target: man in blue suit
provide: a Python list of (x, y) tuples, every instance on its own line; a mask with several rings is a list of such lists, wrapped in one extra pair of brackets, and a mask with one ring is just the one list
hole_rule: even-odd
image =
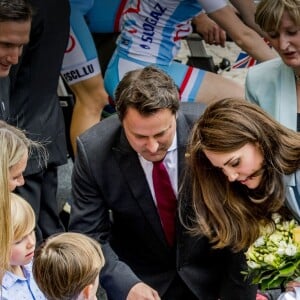
[(203, 109), (202, 104), (188, 103), (180, 106), (178, 89), (171, 78), (162, 71), (154, 67), (149, 66), (145, 68), (128, 72), (119, 84), (116, 93), (116, 108), (118, 114), (104, 120), (87, 131), (77, 139), (77, 151), (72, 182), (74, 202), (71, 213), (69, 230), (87, 234), (98, 240), (102, 245), (106, 260), (106, 264), (100, 276), (101, 284), (106, 291), (109, 299), (122, 300), (148, 299), (153, 300), (163, 299), (168, 300), (197, 299), (214, 300), (255, 299), (255, 288), (244, 281), (240, 272), (245, 266), (244, 253), (233, 253), (228, 249), (214, 250), (205, 237), (191, 237), (176, 217), (175, 245), (168, 244), (157, 208), (157, 200), (151, 175), (154, 162), (162, 161), (169, 175), (173, 190), (182, 209), (181, 214), (184, 218), (189, 211), (188, 194), (178, 195), (184, 169), (185, 150), (191, 128)]

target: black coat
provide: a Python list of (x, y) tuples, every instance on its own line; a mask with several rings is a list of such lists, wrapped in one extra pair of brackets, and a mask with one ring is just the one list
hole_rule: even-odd
[[(60, 165), (65, 163), (67, 158), (67, 153), (65, 136), (64, 121), (62, 112), (57, 94), (58, 80), (65, 48), (68, 40), (69, 30), (69, 17), (70, 9), (68, 0), (30, 0), (36, 12), (33, 18), (30, 40), (29, 44), (24, 48), (23, 54), (18, 65), (13, 67), (10, 74), (11, 80), (10, 109), (9, 123), (25, 130), (30, 138), (43, 142), (46, 146), (49, 153), (49, 164)], [(26, 170), (25, 175), (34, 174), (40, 171), (38, 165), (33, 157), (29, 162)]]
[(8, 75), (7, 77), (1, 78), (0, 79), (0, 119), (3, 120), (7, 121), (7, 120), (9, 116), (9, 110), (8, 112), (9, 106), (9, 89), (10, 81)]

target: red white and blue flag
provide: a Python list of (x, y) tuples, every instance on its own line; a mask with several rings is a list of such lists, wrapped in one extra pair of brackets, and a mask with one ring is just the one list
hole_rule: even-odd
[[(247, 54), (246, 52), (242, 51), (241, 51), (238, 56), (232, 67), (233, 69), (238, 68), (248, 68), (255, 65), (259, 63), (257, 60)], [(264, 39), (264, 40), (269, 47), (271, 47), (268, 41), (269, 40)]]
[(238, 68), (248, 68), (257, 64), (258, 62), (257, 60), (250, 56), (245, 52), (240, 52), (237, 58), (232, 67), (233, 69)]
[[(244, 68), (248, 68), (260, 63), (257, 60), (252, 57), (247, 53), (243, 51), (241, 51), (237, 58), (232, 67), (233, 69)], [(268, 40), (264, 38), (264, 40), (269, 47), (271, 48), (270, 44)]]

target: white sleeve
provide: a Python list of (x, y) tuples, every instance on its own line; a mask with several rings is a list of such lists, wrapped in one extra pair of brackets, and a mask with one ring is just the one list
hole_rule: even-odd
[(287, 292), (280, 294), (279, 298), (277, 299), (280, 300), (300, 300), (300, 289), (299, 287), (295, 287), (295, 292)]
[(206, 12), (207, 13), (211, 13), (226, 6), (228, 4), (226, 0), (198, 0), (199, 3)]

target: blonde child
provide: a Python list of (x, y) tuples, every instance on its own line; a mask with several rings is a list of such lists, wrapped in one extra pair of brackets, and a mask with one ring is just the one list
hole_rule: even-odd
[(10, 203), (10, 194), (15, 188), (23, 185), (24, 183), (23, 173), (27, 164), (27, 160), (33, 150), (42, 167), (42, 165), (46, 164), (48, 155), (46, 149), (39, 143), (28, 139), (23, 131), (0, 120), (0, 143), (1, 147), (0, 162), (0, 226), (1, 230), (0, 239), (0, 282), (2, 281), (3, 273), (9, 268), (10, 248), (12, 240), (11, 216), (10, 211), (11, 204)]
[(16, 194), (10, 192), (11, 204), (11, 216), (13, 235), (13, 240), (10, 251), (10, 265), (8, 269), (5, 273), (2, 282), (2, 299), (42, 300), (46, 299), (45, 297), (39, 289), (34, 280), (32, 273), (32, 261), (34, 254), (36, 241), (34, 229), (35, 227), (35, 214), (29, 203)]
[(44, 244), (39, 247), (36, 252), (33, 264), (33, 271), (34, 277), (39, 287), (49, 300), (97, 300), (96, 294), (99, 283), (99, 273), (104, 264), (104, 257), (102, 251), (98, 242), (87, 236), (79, 233), (63, 233), (49, 237)]

